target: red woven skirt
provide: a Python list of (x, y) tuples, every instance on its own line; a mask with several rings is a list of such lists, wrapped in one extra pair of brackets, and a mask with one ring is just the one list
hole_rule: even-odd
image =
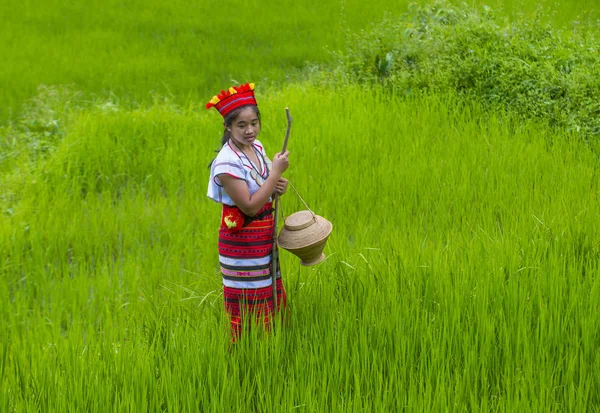
[[(272, 257), (274, 222), (271, 203), (267, 203), (257, 214), (255, 219), (251, 220), (247, 217), (236, 207), (223, 205), (223, 217), (219, 234), (219, 256), (224, 288), (224, 301), (225, 309), (230, 319), (232, 341), (236, 341), (242, 333), (244, 325), (258, 324), (269, 330), (274, 311), (274, 305), (272, 279), (273, 264)], [(286, 296), (281, 277), (279, 262), (276, 264), (277, 274), (276, 287), (277, 309), (280, 310), (286, 307)]]

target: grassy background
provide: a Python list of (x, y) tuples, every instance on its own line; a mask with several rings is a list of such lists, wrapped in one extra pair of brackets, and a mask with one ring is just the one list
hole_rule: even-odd
[[(116, 12), (123, 4), (64, 12), (61, 7), (42, 10), (22, 1), (23, 17), (58, 35), (29, 34), (32, 43), (16, 52), (64, 55), (60, 45), (87, 44), (88, 55), (66, 53), (63, 69), (10, 77), (14, 90), (31, 88), (5, 99), (21, 102), (41, 83), (76, 83), (73, 88), (44, 88), (22, 111), (26, 133), (9, 124), (1, 128), (0, 194), (0, 337), (0, 411), (122, 411), (443, 411), (598, 411), (598, 305), (599, 210), (598, 146), (542, 124), (520, 121), (512, 114), (494, 114), (449, 94), (407, 98), (355, 86), (332, 90), (304, 82), (281, 82), (292, 67), (328, 59), (322, 44), (344, 45), (344, 27), (361, 28), (383, 13), (386, 4), (366, 10), (350, 2), (318, 6), (353, 23), (324, 24), (327, 14), (311, 20), (310, 4), (290, 3), (281, 26), (294, 27), (287, 38), (262, 27), (255, 33), (245, 26), (249, 10), (264, 20), (276, 12), (262, 2), (236, 7), (204, 6), (213, 20), (180, 7), (127, 14), (130, 24)], [(205, 197), (209, 168), (221, 132), (217, 114), (198, 110), (196, 98), (233, 77), (255, 74), (265, 80), (257, 90), (264, 121), (261, 139), (271, 155), (280, 146), (285, 125), (283, 107), (290, 106), (294, 119), (289, 177), (314, 211), (332, 221), (335, 229), (326, 247), (327, 261), (307, 269), (286, 251), (281, 254), (292, 317), (280, 333), (264, 336), (255, 330), (230, 353), (228, 327), (223, 310), (216, 244), (220, 208)], [(168, 98), (151, 84), (170, 70), (179, 73), (177, 56), (189, 53), (169, 35), (153, 49), (148, 43), (105, 38), (69, 37), (66, 31), (103, 27), (132, 30), (147, 25), (147, 34), (163, 34), (168, 19), (172, 27), (217, 27), (233, 20), (234, 34), (208, 46), (201, 73), (184, 65)], [(218, 66), (224, 51), (236, 50), (241, 39), (266, 53), (255, 64)], [(290, 189), (283, 202), (284, 214), (305, 208)], [(557, 4), (555, 18), (567, 25), (566, 5), (575, 14), (576, 2)], [(322, 42), (309, 45), (292, 40), (298, 32)], [(119, 71), (104, 72), (108, 60), (121, 64)], [(62, 39), (45, 50), (41, 39)], [(243, 49), (239, 62), (257, 57)], [(88, 20), (76, 18), (97, 8)], [(93, 93), (107, 93), (103, 98), (88, 99)], [(83, 59), (80, 65), (70, 64), (77, 55)]]
[[(284, 125), (277, 111), (287, 104), (294, 109), (295, 120), (290, 177), (311, 207), (334, 223), (334, 232), (327, 246), (328, 261), (315, 268), (303, 268), (291, 254), (282, 254), (292, 315), (285, 333), (265, 338), (252, 336), (228, 355), (228, 332), (223, 313), (215, 243), (218, 208), (204, 197), (210, 154), (203, 143), (220, 132), (213, 118), (157, 106), (143, 110), (108, 112), (99, 107), (74, 116), (65, 139), (36, 175), (10, 218), (4, 216), (1, 253), (4, 257), (2, 293), (3, 334), (3, 405), (5, 409), (101, 411), (105, 405), (144, 410), (191, 411), (201, 410), (274, 411), (377, 411), (390, 409), (440, 410), (454, 406), (458, 410), (584, 410), (597, 404), (597, 358), (598, 270), (598, 166), (596, 153), (587, 144), (557, 136), (540, 125), (514, 124), (509, 117), (490, 118), (476, 106), (465, 106), (450, 98), (430, 97), (407, 101), (356, 88), (340, 93), (294, 87), (262, 100), (265, 119), (273, 119), (263, 130), (263, 142), (270, 147), (278, 146)], [(284, 213), (305, 208), (292, 194), (285, 196)]]
[[(215, 86), (250, 80), (275, 87), (297, 77), (307, 63), (321, 63), (330, 60), (330, 51), (344, 49), (347, 33), (355, 32), (377, 22), (387, 13), (393, 15), (406, 11), (409, 1), (373, 0), (366, 8), (360, 0), (325, 1), (317, 3), (303, 0), (228, 2), (176, 0), (168, 3), (141, 1), (95, 0), (84, 2), (49, 0), (4, 0), (0, 6), (4, 21), (0, 29), (0, 54), (5, 62), (0, 70), (0, 123), (18, 119), (24, 101), (34, 96), (39, 85), (67, 84), (84, 93), (87, 98), (94, 96), (109, 97), (131, 104), (152, 102), (157, 96), (171, 96), (180, 103), (206, 99), (216, 93)], [(484, 3), (493, 8), (502, 8), (507, 18), (520, 14), (531, 15), (544, 11), (546, 18), (560, 25), (567, 25), (577, 18), (598, 19), (598, 12), (584, 0), (568, 0), (533, 2), (518, 2), (511, 0), (492, 0)], [(470, 0), (470, 4), (482, 6), (481, 0)]]
[(79, 90), (104, 96), (112, 94), (127, 102), (149, 102), (154, 95), (172, 95), (181, 102), (191, 99), (205, 100), (217, 92), (216, 85), (229, 85), (234, 80), (240, 82), (250, 79), (263, 84), (269, 80), (277, 84), (295, 75), (308, 62), (319, 62), (328, 59), (327, 46), (337, 49), (343, 45), (345, 30), (354, 30), (381, 18), (385, 11), (397, 12), (405, 7), (405, 2), (388, 2), (379, 0), (366, 9), (356, 0), (316, 3), (308, 1), (257, 1), (220, 3), (213, 1), (175, 1), (170, 3), (139, 1), (93, 1), (84, 3), (56, 1), (37, 2), (8, 0), (1, 7), (8, 23), (0, 29), (3, 42), (1, 53), (10, 64), (5, 66), (0, 79), (3, 86), (0, 102), (5, 117), (7, 109), (15, 111), (23, 100), (34, 95), (39, 84), (73, 84)]

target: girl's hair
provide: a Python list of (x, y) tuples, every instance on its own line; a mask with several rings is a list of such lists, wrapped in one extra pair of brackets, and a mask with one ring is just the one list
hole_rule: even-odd
[[(222, 138), (221, 139), (221, 146), (225, 145), (229, 141), (231, 137), (231, 132), (226, 128), (230, 127), (243, 109), (249, 107), (253, 108), (258, 118), (259, 122), (262, 126), (261, 120), (261, 116), (260, 111), (257, 106), (253, 105), (246, 105), (235, 109), (228, 113), (224, 118), (224, 126), (225, 126)], [(208, 166), (210, 168), (215, 159), (213, 159)], [(220, 152), (217, 149), (216, 152)]]

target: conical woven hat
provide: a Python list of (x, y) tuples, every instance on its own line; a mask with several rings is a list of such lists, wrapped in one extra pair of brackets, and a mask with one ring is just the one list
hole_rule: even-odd
[(326, 241), (332, 230), (332, 223), (320, 216), (316, 215), (310, 211), (305, 210), (294, 213), (285, 219), (284, 227), (280, 232), (278, 239), (278, 245), (301, 258), (302, 265), (313, 265), (322, 261), (326, 257), (322, 253)]

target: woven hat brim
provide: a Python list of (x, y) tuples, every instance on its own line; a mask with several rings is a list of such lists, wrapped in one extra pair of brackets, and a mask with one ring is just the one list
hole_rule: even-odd
[(303, 230), (297, 231), (291, 231), (284, 228), (281, 231), (278, 237), (278, 245), (285, 249), (295, 250), (305, 248), (318, 243), (327, 238), (332, 231), (333, 224), (320, 216), (316, 216), (316, 223), (310, 226), (307, 231)]

